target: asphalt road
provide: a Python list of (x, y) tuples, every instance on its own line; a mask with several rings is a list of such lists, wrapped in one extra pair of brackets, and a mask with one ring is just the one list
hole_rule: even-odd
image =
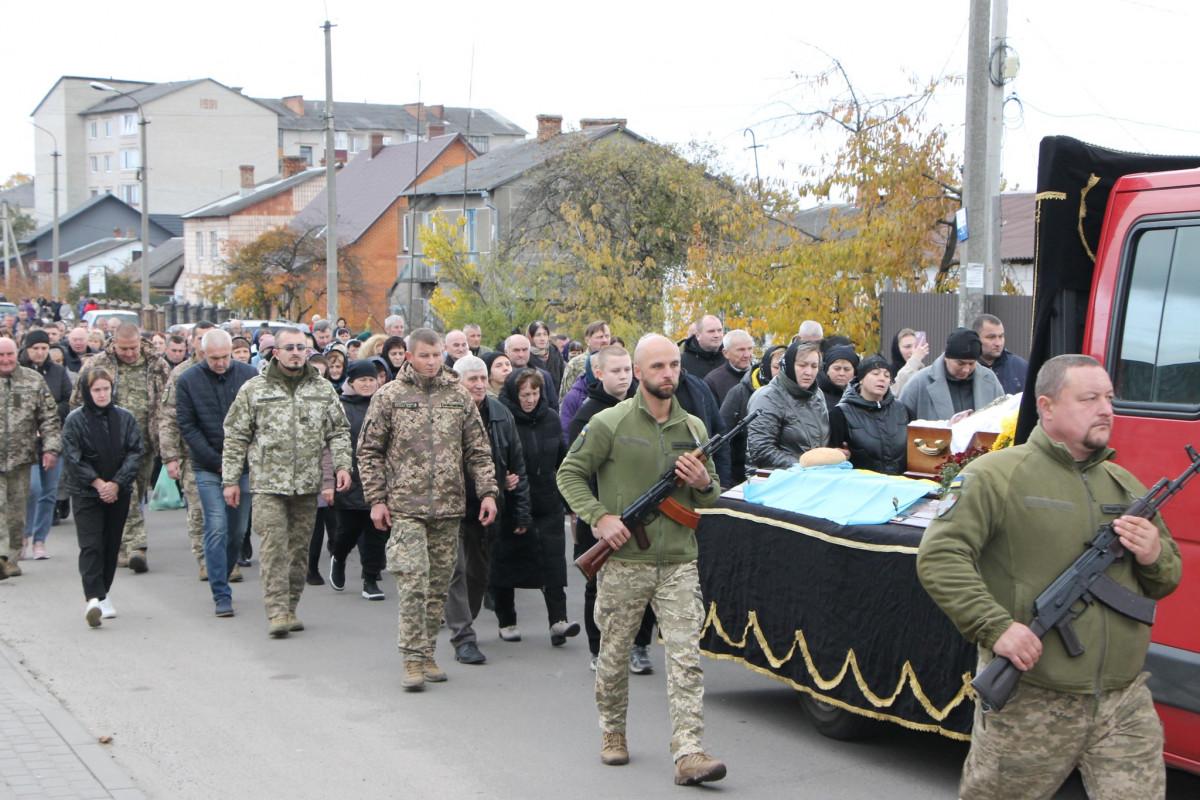
[[(72, 521), (51, 530), (48, 561), (22, 563), (25, 576), (0, 583), (0, 637), (21, 657), (23, 666), (95, 736), (112, 735), (111, 754), (149, 796), (157, 798), (335, 798), (383, 795), (410, 798), (651, 798), (680, 796), (672, 780), (662, 647), (650, 648), (657, 670), (653, 676), (631, 676), (630, 766), (602, 766), (587, 647), (582, 635), (562, 648), (551, 648), (540, 597), (533, 591), (517, 592), (523, 643), (501, 643), (492, 612), (483, 611), (477, 629), (489, 663), (471, 668), (455, 663), (443, 630), (438, 657), (450, 680), (414, 694), (400, 691), (394, 583), (385, 578), (385, 602), (367, 602), (357, 594), (357, 555), (352, 556), (346, 593), (308, 586), (297, 610), (307, 629), (284, 640), (268, 639), (256, 565), (234, 589), (235, 618), (215, 619), (207, 584), (198, 581), (186, 541), (183, 512), (150, 512), (150, 572), (140, 576), (121, 569), (111, 595), (120, 616), (94, 631), (85, 625)], [(730, 766), (727, 779), (699, 790), (753, 797), (953, 799), (966, 745), (896, 727), (881, 737), (858, 743), (833, 742), (814, 732), (799, 711), (794, 690), (734, 663), (706, 659), (706, 747)], [(1169, 798), (1200, 797), (1200, 777), (1171, 771)], [(582, 617), (582, 588), (572, 569), (568, 598), (574, 619)], [(1060, 791), (1059, 798), (1083, 798), (1077, 780)]]

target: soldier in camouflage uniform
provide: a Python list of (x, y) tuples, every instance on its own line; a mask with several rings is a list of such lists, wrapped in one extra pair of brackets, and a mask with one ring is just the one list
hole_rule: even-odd
[(17, 561), (23, 546), (26, 504), (30, 490), (30, 466), (40, 461), (44, 469), (50, 470), (56, 465), (61, 446), (61, 424), (55, 401), (41, 375), (35, 370), (17, 365), (17, 347), (12, 339), (0, 339), (0, 413), (3, 417), (0, 433), (0, 523), (6, 530), (0, 531), (5, 540), (0, 547), (0, 580), (22, 574)]
[[(688, 509), (715, 504), (717, 475), (711, 460), (702, 462), (688, 452), (708, 440), (703, 422), (685, 412), (674, 396), (681, 374), (679, 347), (663, 336), (648, 336), (638, 344), (634, 354), (635, 374), (641, 383), (636, 395), (595, 415), (573, 443), (558, 472), (557, 485), (573, 511), (616, 551), (598, 574), (595, 618), (601, 632), (601, 649), (597, 663), (596, 698), (602, 733), (601, 762), (621, 766), (629, 761), (626, 733), (629, 652), (648, 601), (655, 612), (667, 652), (668, 695), (673, 731), (671, 749), (675, 764), (675, 783), (683, 785), (719, 780), (727, 774), (725, 765), (702, 752), (703, 718), (703, 674), (699, 662), (699, 642), (703, 613), (696, 560), (698, 547), (693, 529), (661, 512), (643, 525), (651, 547), (640, 549), (619, 517), (623, 507), (650, 489), (654, 481), (672, 467), (681, 484), (670, 497)], [(593, 495), (588, 482), (595, 475), (599, 498)]]
[(1112, 384), (1105, 369), (1090, 356), (1067, 355), (1048, 360), (1038, 372), (1035, 390), (1040, 421), (1025, 444), (989, 453), (972, 462), (953, 481), (921, 543), (917, 561), (918, 576), (935, 601), (966, 637), (979, 645), (981, 667), (997, 656), (1007, 657), (1022, 673), (1015, 691), (1002, 710), (985, 710), (977, 700), (972, 740), (958, 791), (964, 800), (1012, 800), (1050, 797), (1077, 766), (1089, 798), (1162, 798), (1166, 794), (1162, 728), (1143, 670), (1150, 639), (1150, 627), (1099, 602), (1083, 606), (1071, 623), (1084, 651), (1072, 657), (1056, 632), (1040, 640), (1024, 622), (1032, 619), (1034, 599), (1077, 559), (1100, 525), (1111, 522), (1126, 553), (1106, 570), (1106, 576), (1134, 594), (1160, 600), (1177, 587), (1182, 569), (1179, 550), (1159, 516), (1155, 522), (1123, 514), (1128, 505), (1147, 490), (1132, 474), (1111, 462), (1115, 452), (1107, 446), (1113, 422)]
[[(175, 390), (179, 376), (185, 371), (203, 360), (204, 356), (200, 343), (204, 333), (216, 326), (212, 322), (200, 321), (193, 326), (190, 339), (191, 355), (172, 368), (164, 391), (159, 416), (159, 450), (162, 463), (171, 479), (181, 481), (187, 505), (188, 532), (192, 553), (198, 561), (201, 580), (206, 580), (207, 576), (205, 564), (203, 542), (203, 515), (199, 496), (187, 449), (182, 440), (177, 417)], [(229, 581), (237, 582), (232, 574)]]
[(481, 498), (480, 523), (485, 526), (495, 520), (497, 488), (488, 436), (474, 402), (453, 371), (444, 366), (444, 352), (439, 334), (428, 328), (418, 328), (410, 334), (406, 361), (395, 380), (384, 385), (373, 398), (359, 436), (358, 461), (366, 502), (371, 505), (372, 520), (380, 530), (391, 530), (387, 547), (388, 567), (397, 580), (399, 615), (398, 646), (404, 660), (403, 688), (420, 691), (426, 682), (446, 681), (446, 673), (435, 664), (434, 651), (457, 554), (458, 527), (466, 507), (463, 469), (475, 480), (476, 495)]
[(305, 628), (295, 615), (307, 572), (307, 550), (317, 512), (317, 496), (322, 488), (321, 450), (328, 446), (336, 473), (336, 491), (345, 491), (351, 486), (350, 428), (334, 388), (314, 367), (305, 363), (306, 352), (305, 335), (298, 329), (284, 329), (277, 333), (275, 355), (264, 373), (244, 383), (226, 417), (222, 470), (222, 483), (227, 504), (236, 508), (240, 501), (238, 483), (248, 458), (250, 473), (250, 490), (254, 496), (254, 531), (261, 537), (260, 570), (270, 637), (281, 638)]
[(144, 452), (122, 539), (122, 549), (132, 570), (139, 573), (147, 570), (147, 538), (142, 502), (150, 483), (155, 457), (159, 447), (159, 414), (170, 370), (169, 363), (155, 352), (151, 343), (142, 339), (138, 327), (131, 322), (123, 322), (116, 329), (114, 337), (105, 349), (85, 361), (72, 393), (70, 404), (72, 410), (83, 405), (84, 378), (89, 368), (103, 367), (115, 376), (112, 403), (131, 412), (137, 420), (143, 443)]

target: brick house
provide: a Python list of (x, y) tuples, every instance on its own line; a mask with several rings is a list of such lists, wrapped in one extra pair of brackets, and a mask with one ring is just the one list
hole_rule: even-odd
[[(476, 158), (476, 153), (460, 133), (436, 136), (428, 140), (384, 146), (380, 134), (372, 135), (369, 147), (351, 160), (339, 171), (336, 184), (337, 212), (336, 234), (341, 246), (349, 246), (349, 253), (357, 262), (359, 271), (358, 290), (354, 302), (340, 303), (340, 313), (353, 329), (381, 330), (383, 318), (396, 311), (389, 299), (390, 291), (397, 280), (399, 265), (407, 261), (412, 244), (403, 224), (410, 199), (403, 193), (420, 184), (435, 179)], [(296, 217), (291, 226), (301, 231), (326, 226), (326, 195), (323, 190)]]
[(193, 303), (218, 299), (205, 296), (204, 278), (218, 274), (224, 270), (229, 247), (248, 244), (270, 230), (288, 225), (303, 208), (324, 189), (326, 177), (324, 168), (306, 170), (303, 158), (284, 158), (283, 173), (258, 185), (254, 184), (254, 168), (250, 165), (241, 166), (241, 187), (238, 193), (228, 196), (183, 215), (184, 270), (174, 285), (174, 295), (177, 301)]

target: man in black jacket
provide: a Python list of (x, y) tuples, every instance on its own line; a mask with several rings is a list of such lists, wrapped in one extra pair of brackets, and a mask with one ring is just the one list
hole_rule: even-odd
[(204, 360), (179, 375), (176, 387), (176, 410), (180, 433), (187, 445), (204, 516), (204, 557), (217, 617), (233, 617), (231, 589), (228, 580), (240, 553), (250, 511), (249, 476), (244, 470), (239, 481), (242, 500), (236, 508), (226, 504), (222, 486), (222, 457), (225, 438), (224, 420), (242, 385), (259, 374), (253, 367), (232, 359), (232, 342), (229, 333), (215, 327), (204, 334), (202, 341)]
[(740, 382), (754, 361), (754, 340), (746, 331), (739, 329), (726, 333), (722, 341), (722, 352), (726, 361), (704, 376), (704, 380), (714, 394), (718, 407), (720, 407), (729, 391)]
[(704, 315), (696, 324), (696, 333), (688, 338), (680, 345), (681, 353), (681, 366), (692, 375), (702, 380), (713, 370), (725, 363), (725, 357), (722, 353), (722, 345), (724, 330), (722, 321), (713, 315)]
[(345, 586), (345, 559), (357, 545), (360, 558), (363, 583), (362, 598), (369, 600), (384, 600), (385, 596), (378, 584), (386, 565), (386, 549), (389, 533), (376, 527), (370, 517), (370, 505), (366, 503), (358, 467), (357, 448), (359, 437), (371, 399), (380, 385), (375, 362), (366, 358), (348, 362), (340, 400), (350, 426), (352, 460), (350, 490), (335, 495), (336, 529), (331, 535), (330, 586), (337, 591), (343, 591)]
[(481, 358), (467, 354), (455, 361), (454, 370), (475, 402), (488, 433), (497, 483), (500, 487), (497, 519), (486, 528), (479, 523), (480, 501), (475, 491), (474, 482), (464, 469), (464, 482), (467, 497), (466, 512), (460, 524), (457, 561), (450, 583), (444, 614), (458, 662), (466, 664), (483, 664), (487, 657), (478, 649), (473, 623), (480, 610), (491, 567), (491, 544), (498, 534), (500, 524), (513, 525), (516, 533), (522, 533), (532, 522), (532, 508), (522, 449), (512, 414), (502, 403), (488, 396), (488, 368)]
[(86, 328), (75, 327), (66, 335), (67, 347), (64, 352), (64, 366), (71, 372), (76, 374), (80, 372), (83, 360), (91, 355), (88, 346), (88, 333)]
[[(63, 462), (59, 459), (52, 468), (47, 470), (39, 463), (32, 465), (29, 497), (26, 506), (26, 518), (23, 543), (23, 550), (28, 550), (32, 543), (32, 556), (36, 561), (47, 558), (45, 542), (53, 520)], [(69, 404), (72, 386), (67, 370), (49, 359), (50, 337), (46, 331), (38, 329), (27, 334), (24, 341), (25, 348), (19, 360), (22, 366), (28, 367), (41, 374), (56, 404), (60, 422), (64, 421), (70, 409)]]

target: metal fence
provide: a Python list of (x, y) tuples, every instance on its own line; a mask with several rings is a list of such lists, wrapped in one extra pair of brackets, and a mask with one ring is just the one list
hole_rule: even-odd
[[(958, 325), (959, 299), (957, 294), (885, 292), (881, 296), (881, 351), (890, 358), (891, 339), (902, 329), (907, 328), (926, 332), (931, 350), (931, 360), (941, 354), (948, 336)], [(1028, 296), (989, 295), (984, 297), (984, 312), (998, 317), (1004, 324), (1007, 350), (1028, 359), (1031, 343), (1033, 298)]]

